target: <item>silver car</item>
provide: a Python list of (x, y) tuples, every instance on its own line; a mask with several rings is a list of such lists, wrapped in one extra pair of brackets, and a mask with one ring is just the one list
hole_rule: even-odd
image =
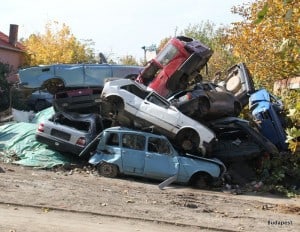
[(146, 86), (135, 81), (127, 79), (121, 79), (119, 80), (110, 81), (105, 84), (101, 95), (102, 103), (102, 115), (111, 116), (117, 120), (121, 125), (125, 125), (129, 127), (146, 128), (150, 128), (155, 132), (160, 133), (168, 137), (183, 150), (191, 152), (199, 151), (204, 155), (214, 140), (215, 136), (214, 132), (205, 126), (180, 112), (177, 108), (173, 106), (164, 98), (153, 91), (149, 91)]
[(44, 121), (39, 124), (35, 136), (37, 141), (47, 144), (51, 148), (58, 151), (75, 154), (78, 155), (85, 147), (88, 144), (102, 131), (104, 126), (102, 120), (100, 116), (96, 114), (86, 114), (64, 113), (60, 112), (55, 114), (49, 119)]

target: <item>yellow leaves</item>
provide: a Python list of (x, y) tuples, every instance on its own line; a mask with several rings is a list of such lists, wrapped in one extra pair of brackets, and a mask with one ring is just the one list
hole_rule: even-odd
[(261, 22), (265, 17), (267, 13), (268, 9), (268, 3), (265, 3), (264, 7), (257, 13), (257, 19), (253, 22), (256, 24)]
[(229, 31), (229, 35), (227, 41), (232, 47), (233, 54), (238, 56), (243, 62), (248, 61), (247, 64), (252, 73), (257, 83), (263, 83), (268, 85), (267, 87), (271, 87), (275, 79), (281, 79), (285, 77), (294, 75), (300, 71), (299, 53), (300, 29), (299, 19), (300, 17), (300, 2), (297, 0), (257, 0), (249, 7), (239, 12), (245, 12), (243, 16), (246, 20), (242, 21), (240, 24), (236, 23), (233, 28)]
[(120, 63), (124, 65), (138, 65), (138, 63), (134, 57), (130, 55), (126, 55), (126, 56), (120, 58)]
[(90, 58), (93, 54), (93, 50), (88, 45), (80, 43), (76, 38), (71, 32), (70, 28), (64, 24), (60, 25), (59, 23), (54, 21), (53, 23), (48, 22), (45, 26), (45, 34), (33, 34), (29, 36), (29, 38), (24, 41), (24, 44), (27, 48), (27, 50), (30, 55), (30, 65), (50, 64), (57, 63), (77, 63), (88, 62)]

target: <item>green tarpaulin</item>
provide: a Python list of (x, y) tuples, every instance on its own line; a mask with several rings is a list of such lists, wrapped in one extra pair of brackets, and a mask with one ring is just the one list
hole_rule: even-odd
[[(34, 118), (31, 123), (21, 122), (13, 122), (0, 126), (0, 159), (7, 160), (16, 160), (12, 162), (15, 163), (26, 166), (30, 166), (42, 168), (50, 168), (58, 165), (62, 165), (71, 162), (69, 157), (63, 155), (58, 152), (48, 149), (46, 145), (39, 142), (35, 140), (35, 133), (39, 122), (50, 117), (54, 112), (52, 106), (36, 114)], [(17, 155), (17, 161), (15, 158)]]

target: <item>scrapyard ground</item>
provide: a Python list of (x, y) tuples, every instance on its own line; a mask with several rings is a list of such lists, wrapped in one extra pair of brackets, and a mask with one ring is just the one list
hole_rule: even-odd
[(93, 169), (88, 168), (43, 170), (9, 164), (1, 162), (0, 167), (0, 190), (1, 194), (0, 207), (0, 231), (30, 232), (41, 231), (58, 231), (62, 232), (77, 231), (201, 231), (300, 231), (300, 198), (287, 198), (266, 194), (252, 192), (235, 195), (219, 190), (203, 190), (193, 189), (187, 186), (172, 185), (161, 190), (157, 187), (158, 183), (142, 179), (134, 179), (130, 177), (112, 179), (99, 176)]

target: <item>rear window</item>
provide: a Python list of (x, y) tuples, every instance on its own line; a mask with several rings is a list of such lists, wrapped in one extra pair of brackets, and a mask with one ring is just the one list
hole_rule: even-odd
[(68, 126), (84, 132), (89, 132), (89, 131), (91, 127), (91, 123), (87, 121), (74, 121), (67, 118), (60, 114), (53, 117), (52, 120), (53, 122)]

